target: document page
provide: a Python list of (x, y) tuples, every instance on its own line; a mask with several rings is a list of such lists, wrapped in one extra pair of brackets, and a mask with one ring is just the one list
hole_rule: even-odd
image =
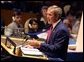
[(43, 53), (39, 51), (39, 50), (35, 48), (31, 48), (21, 47), (21, 50), (23, 54), (28, 55), (35, 55), (40, 56), (38, 55), (43, 55)]
[(43, 33), (41, 33), (37, 35), (38, 37), (46, 40), (47, 36), (47, 33), (45, 32)]

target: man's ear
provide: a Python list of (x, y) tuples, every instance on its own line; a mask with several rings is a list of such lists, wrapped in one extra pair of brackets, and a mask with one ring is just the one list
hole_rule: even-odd
[(15, 20), (14, 15), (12, 18), (14, 22)]
[(54, 14), (54, 18), (57, 19), (61, 18), (60, 17), (60, 15), (58, 14)]
[(31, 24), (29, 24), (29, 28), (32, 28)]

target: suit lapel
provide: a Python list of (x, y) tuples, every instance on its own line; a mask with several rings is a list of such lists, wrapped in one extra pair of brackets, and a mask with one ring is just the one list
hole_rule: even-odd
[(59, 25), (63, 22), (61, 20), (55, 27), (52, 31), (50, 36), (48, 44), (49, 43), (53, 43), (52, 40), (52, 39), (54, 36), (56, 32), (59, 28), (58, 29)]

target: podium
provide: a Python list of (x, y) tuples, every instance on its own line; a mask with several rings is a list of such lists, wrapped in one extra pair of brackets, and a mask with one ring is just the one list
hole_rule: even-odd
[[(35, 60), (36, 61), (41, 61), (39, 60), (44, 61), (48, 61), (48, 57), (47, 59), (46, 55), (40, 56), (36, 57), (38, 56), (34, 56), (22, 55), (22, 52), (20, 47), (16, 47), (25, 42), (25, 40), (26, 39), (19, 38), (15, 38), (11, 37), (1, 36), (1, 46), (3, 53), (5, 51), (7, 52), (3, 54), (7, 54), (7, 56), (5, 59), (6, 61), (6, 58), (9, 60), (10, 58), (10, 61), (14, 60), (20, 61), (24, 60), (22, 61), (31, 61)], [(25, 43), (25, 44), (26, 44), (27, 43)], [(21, 60), (19, 60), (19, 59), (20, 59)]]

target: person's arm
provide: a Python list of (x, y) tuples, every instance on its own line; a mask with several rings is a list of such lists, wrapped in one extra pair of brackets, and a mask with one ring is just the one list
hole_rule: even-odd
[(62, 48), (63, 47), (67, 46), (68, 44), (69, 37), (67, 33), (65, 31), (61, 31), (61, 30), (55, 35), (56, 37), (55, 41), (53, 41), (54, 43), (54, 45), (47, 44), (45, 43), (41, 43), (40, 48), (39, 49), (43, 51), (47, 51), (45, 52), (49, 51), (47, 52), (53, 52), (58, 50)]

